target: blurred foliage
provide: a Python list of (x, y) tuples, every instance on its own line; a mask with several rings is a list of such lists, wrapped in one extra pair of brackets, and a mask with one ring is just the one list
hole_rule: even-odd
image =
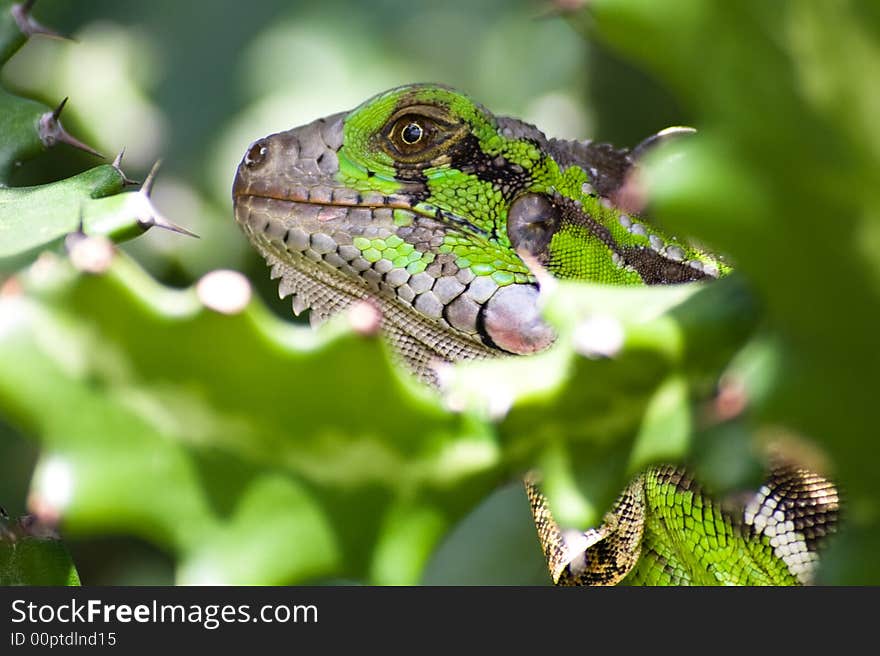
[[(714, 343), (738, 343), (750, 330), (749, 300), (734, 281), (714, 285), (620, 290), (564, 284), (551, 296), (547, 312), (560, 328), (559, 346), (538, 357), (472, 367), (450, 383), (445, 402), (400, 371), (379, 340), (355, 334), (344, 315), (319, 332), (281, 322), (256, 301), (232, 316), (212, 310), (205, 285), (178, 292), (158, 285), (126, 257), (118, 255), (108, 273), (84, 276), (63, 259), (45, 257), (18, 278), (22, 291), (0, 297), (0, 311), (6, 320), (0, 340), (0, 398), (5, 414), (40, 438), (43, 447), (32, 485), (31, 505), (64, 518), (68, 533), (125, 533), (141, 537), (175, 554), (181, 583), (281, 583), (318, 577), (388, 583), (415, 583), (438, 541), (460, 517), (505, 480), (537, 460), (557, 457), (560, 450), (588, 448), (593, 458), (573, 460), (606, 472), (593, 484), (591, 509), (576, 519), (594, 523), (627, 475), (658, 459), (680, 458), (687, 447), (688, 426), (670, 435), (668, 411), (687, 413), (690, 380), (699, 388), (714, 378), (729, 353), (716, 351)], [(584, 348), (583, 324), (599, 314), (613, 318), (626, 339), (616, 360), (580, 358), (573, 348)], [(497, 386), (498, 365), (506, 380), (531, 382)], [(550, 488), (562, 477), (547, 464)], [(52, 412), (44, 412), (45, 399), (52, 398)], [(674, 383), (671, 398), (663, 381)]]
[[(4, 327), (2, 384), (5, 410), (40, 435), (44, 445), (32, 490), (39, 506), (59, 508), (70, 530), (132, 533), (177, 553), (180, 582), (282, 582), (322, 575), (365, 577), (376, 519), (386, 512), (394, 525), (385, 540), (405, 541), (418, 520), (429, 533), (443, 526), (444, 518), (420, 498), (428, 486), (433, 494), (453, 497), (448, 506), (462, 505), (459, 483), (498, 459), (486, 427), (468, 415), (448, 414), (434, 397), (401, 379), (379, 343), (331, 326), (319, 334), (280, 322), (257, 303), (231, 317), (206, 309), (195, 291), (173, 291), (160, 287), (124, 257), (106, 275), (78, 276), (66, 262), (43, 259), (38, 269), (22, 279), (27, 293), (2, 301), (5, 316), (16, 318)], [(340, 372), (370, 372), (370, 385), (353, 386), (339, 397)], [(39, 411), (46, 396), (53, 399), (53, 413)], [(59, 342), (74, 347), (63, 353), (55, 347)]]
[[(661, 77), (691, 111), (702, 134), (672, 161), (660, 162), (650, 182), (658, 216), (675, 231), (697, 235), (731, 257), (763, 303), (774, 372), (755, 410), (755, 419), (763, 425), (784, 426), (814, 440), (829, 456), (847, 497), (847, 528), (827, 559), (826, 580), (853, 583), (880, 582), (880, 567), (872, 556), (880, 545), (880, 512), (875, 475), (877, 462), (876, 375), (880, 362), (877, 339), (880, 316), (880, 126), (875, 118), (880, 114), (880, 22), (875, 3), (860, 0), (766, 3), (759, 0), (736, 2), (685, 0), (660, 11), (646, 0), (596, 0), (580, 24)], [(756, 386), (744, 371), (747, 386)]]
[[(204, 236), (200, 241), (153, 233), (130, 244), (103, 275), (82, 275), (63, 257), (44, 257), (5, 284), (0, 299), (0, 416), (14, 429), (0, 427), (0, 481), (17, 481), (32, 457), (18, 433), (36, 438), (40, 446), (29, 490), (2, 488), (7, 504), (60, 515), (74, 555), (85, 545), (112, 553), (116, 580), (95, 565), (111, 557), (77, 560), (84, 581), (165, 581), (172, 562), (178, 583), (282, 583), (352, 581), (379, 583), (546, 583), (546, 574), (518, 476), (539, 466), (553, 507), (567, 525), (594, 525), (633, 471), (652, 461), (687, 461), (718, 492), (748, 487), (760, 479), (759, 449), (764, 443), (819, 444), (848, 495), (847, 525), (825, 562), (825, 582), (877, 583), (880, 576), (872, 556), (880, 542), (871, 415), (878, 352), (872, 345), (880, 289), (877, 109), (878, 15), (857, 2), (776, 3), (685, 0), (669, 7), (644, 0), (596, 0), (567, 19), (589, 37), (585, 41), (563, 20), (531, 2), (369, 3), (105, 2), (39, 4), (41, 21), (76, 33), (79, 44), (31, 40), (3, 71), (3, 83), (19, 92), (54, 101), (59, 89), (70, 89), (72, 126), (107, 151), (129, 144), (129, 158), (141, 169), (161, 153), (168, 169), (153, 198), (162, 212)], [(631, 142), (668, 124), (694, 123), (701, 135), (657, 157), (647, 176), (656, 217), (678, 234), (694, 235), (734, 259), (737, 277), (707, 286), (623, 289), (560, 283), (546, 297), (546, 314), (561, 331), (557, 346), (540, 356), (450, 368), (442, 397), (422, 388), (399, 370), (380, 340), (354, 333), (344, 315), (316, 332), (275, 317), (267, 308), (290, 315), (231, 219), (229, 189), (236, 164), (250, 140), (352, 106), (382, 88), (422, 79), (458, 85), (494, 110), (533, 121), (553, 136), (611, 138)], [(210, 309), (204, 285), (188, 286), (216, 267), (243, 269), (263, 294), (232, 315)], [(83, 160), (50, 152), (12, 174), (13, 185), (42, 184), (81, 171)], [(727, 412), (724, 401), (739, 389), (746, 411)]]

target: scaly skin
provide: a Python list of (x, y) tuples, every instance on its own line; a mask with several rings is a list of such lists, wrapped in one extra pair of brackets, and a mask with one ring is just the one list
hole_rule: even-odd
[[(380, 309), (383, 330), (406, 364), (423, 380), (434, 381), (434, 362), (537, 352), (549, 346), (556, 336), (537, 311), (538, 283), (524, 260), (536, 261), (556, 277), (626, 285), (684, 283), (727, 275), (730, 266), (712, 255), (665, 235), (639, 218), (617, 209), (618, 197), (639, 154), (665, 136), (656, 134), (631, 152), (600, 144), (547, 139), (537, 128), (514, 119), (498, 117), (453, 89), (435, 85), (410, 85), (379, 94), (354, 109), (252, 143), (238, 169), (233, 190), (236, 220), (271, 266), (282, 296), (292, 295), (295, 313), (310, 307), (312, 319), (323, 319), (362, 299)], [(763, 531), (747, 528), (719, 510), (710, 523), (682, 521), (683, 544), (667, 529), (655, 530), (665, 508), (681, 519), (695, 497), (678, 471), (663, 468), (646, 471), (629, 486), (602, 527), (582, 535), (591, 536), (579, 557), (559, 530), (535, 486), (527, 486), (553, 580), (560, 583), (683, 582), (787, 583), (807, 580), (801, 558), (790, 568)], [(731, 535), (723, 546), (712, 542), (698, 558), (677, 558), (681, 546), (698, 544), (716, 523)], [(833, 525), (838, 500), (821, 486), (822, 528)], [(636, 536), (625, 549), (613, 547), (623, 534)], [(743, 567), (741, 557), (753, 550), (756, 566)], [(697, 494), (700, 507), (715, 509), (708, 498)], [(584, 574), (611, 568), (615, 576)], [(590, 562), (569, 569), (580, 557)]]
[(562, 532), (554, 520), (546, 502), (531, 480), (525, 483), (542, 548), (546, 556), (552, 580), (559, 585), (614, 585), (619, 583), (645, 585), (795, 585), (812, 583), (818, 561), (817, 552), (826, 536), (835, 529), (838, 516), (838, 496), (835, 486), (823, 477), (794, 465), (781, 463), (773, 467), (763, 487), (740, 508), (727, 510), (703, 493), (684, 471), (673, 467), (653, 467), (636, 477), (625, 489), (600, 527), (583, 532)]

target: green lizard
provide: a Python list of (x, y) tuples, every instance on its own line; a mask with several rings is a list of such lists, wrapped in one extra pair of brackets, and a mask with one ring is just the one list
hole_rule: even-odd
[[(661, 132), (630, 152), (604, 144), (548, 139), (536, 128), (513, 118), (498, 117), (457, 91), (438, 85), (410, 85), (379, 94), (356, 108), (252, 143), (238, 169), (233, 190), (236, 220), (272, 269), (282, 296), (292, 295), (295, 314), (309, 307), (313, 319), (321, 320), (363, 299), (380, 310), (382, 330), (410, 369), (427, 382), (435, 382), (434, 362), (537, 352), (548, 347), (556, 336), (537, 311), (539, 285), (529, 263), (537, 263), (555, 277), (628, 285), (681, 283), (716, 278), (731, 272), (724, 260), (667, 236), (637, 216), (618, 209), (617, 198), (640, 152), (665, 136)], [(736, 515), (723, 510), (675, 467), (653, 467), (632, 481), (597, 530), (562, 532), (533, 481), (525, 482), (534, 518), (553, 582), (561, 584), (670, 583), (788, 584), (809, 582), (816, 563), (816, 548), (836, 524), (838, 500), (835, 486), (819, 476), (790, 465), (778, 465), (761, 491)]]

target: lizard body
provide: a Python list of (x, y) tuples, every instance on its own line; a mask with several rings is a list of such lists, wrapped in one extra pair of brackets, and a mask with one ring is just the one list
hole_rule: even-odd
[(556, 523), (543, 496), (531, 480), (525, 483), (543, 551), (554, 583), (561, 585), (611, 585), (621, 583), (647, 585), (794, 585), (811, 583), (818, 563), (817, 550), (837, 521), (838, 495), (835, 486), (826, 479), (797, 465), (780, 463), (773, 467), (761, 489), (738, 510), (730, 511), (704, 493), (685, 471), (671, 466), (652, 467), (634, 478), (617, 500), (600, 527), (583, 532), (563, 532)]
[[(662, 132), (630, 152), (604, 144), (548, 139), (535, 127), (512, 118), (498, 117), (463, 94), (439, 85), (409, 85), (378, 94), (355, 109), (258, 140), (250, 146), (237, 171), (233, 191), (236, 221), (271, 266), (282, 296), (292, 295), (295, 314), (309, 307), (313, 321), (325, 318), (363, 299), (380, 309), (383, 331), (409, 368), (425, 381), (434, 382), (433, 362), (533, 353), (551, 345), (556, 336), (537, 311), (538, 284), (525, 259), (535, 261), (556, 277), (626, 285), (684, 283), (725, 276), (731, 268), (714, 255), (669, 237), (639, 217), (618, 209), (616, 201), (640, 152), (664, 136)], [(660, 467), (645, 471), (629, 485), (602, 526), (572, 538), (560, 531), (536, 486), (526, 483), (533, 512), (553, 580), (558, 583), (791, 583), (808, 581), (816, 545), (836, 520), (837, 494), (830, 482), (791, 466), (773, 471), (760, 501), (740, 517), (723, 512), (678, 469)], [(762, 518), (771, 503), (772, 528)]]

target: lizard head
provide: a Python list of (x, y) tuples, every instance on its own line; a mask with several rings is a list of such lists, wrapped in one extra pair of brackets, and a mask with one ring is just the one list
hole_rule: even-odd
[(352, 110), (261, 139), (250, 146), (238, 169), (233, 190), (236, 219), (279, 276), (281, 295), (293, 294), (294, 310), (311, 307), (313, 317), (326, 317), (357, 299), (371, 300), (382, 310), (385, 328), (402, 353), (451, 360), (506, 352), (527, 354), (547, 347), (554, 339), (553, 331), (541, 320), (537, 307), (538, 287), (523, 258), (530, 257), (558, 276), (614, 283), (674, 282), (702, 278), (703, 271), (685, 262), (688, 254), (682, 247), (669, 245), (640, 223), (621, 214), (607, 199), (620, 187), (632, 163), (628, 153), (603, 145), (547, 139), (537, 128), (514, 119), (498, 117), (463, 94), (442, 85), (408, 85), (379, 94)]
[(420, 360), (486, 356), (497, 352), (526, 353), (542, 349), (553, 341), (553, 333), (537, 314), (535, 281), (505, 232), (504, 221), (513, 195), (529, 184), (532, 163), (542, 157), (538, 146), (524, 142), (512, 149), (489, 112), (461, 94), (441, 86), (413, 85), (382, 93), (348, 113), (337, 114), (295, 129), (262, 138), (250, 146), (238, 169), (233, 190), (236, 219), (282, 280), (281, 294), (292, 293), (295, 311), (309, 306), (318, 317), (330, 315), (358, 298), (377, 302), (393, 341)]

